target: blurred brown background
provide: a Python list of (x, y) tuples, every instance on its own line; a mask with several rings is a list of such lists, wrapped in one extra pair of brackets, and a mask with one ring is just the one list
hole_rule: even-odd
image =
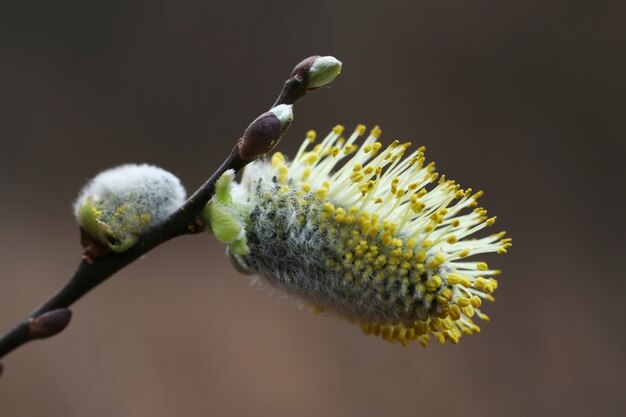
[(279, 148), (293, 152), (309, 128), (324, 132), (337, 123), (382, 125), (386, 143), (400, 137), (427, 146), (427, 158), (437, 161), (440, 171), (466, 185), (487, 190), (483, 202), (515, 240), (509, 255), (489, 260), (504, 270), (496, 302), (485, 309), (493, 318), (480, 335), (463, 339), (460, 345), (402, 348), (362, 334), (357, 328), (333, 318), (315, 317), (252, 287), (227, 264), (222, 247), (207, 235), (179, 239), (159, 248), (74, 305), (75, 320), (61, 337), (25, 346), (4, 359), (5, 371), (0, 381), (0, 417), (45, 416), (546, 416), (616, 416), (626, 414), (624, 308), (624, 194), (626, 35), (624, 1), (527, 1), (297, 2), (209, 1), (33, 1), (0, 2), (0, 331), (4, 331), (65, 282), (74, 269), (81, 251), (69, 206), (83, 183), (100, 170), (125, 162), (150, 162), (177, 173), (191, 191), (213, 171), (248, 123), (272, 103), (294, 64), (315, 53), (335, 55), (344, 62), (344, 71), (333, 86), (313, 93), (297, 104), (295, 121)]

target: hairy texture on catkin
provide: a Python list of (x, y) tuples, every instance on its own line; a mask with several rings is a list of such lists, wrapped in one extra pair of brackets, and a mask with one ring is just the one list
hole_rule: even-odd
[(151, 217), (148, 225), (153, 225), (163, 220), (177, 209), (184, 201), (186, 197), (186, 192), (179, 179), (172, 174), (158, 167), (146, 164), (139, 165), (127, 164), (104, 171), (92, 179), (82, 190), (74, 205), (74, 211), (77, 216), (81, 205), (87, 197), (91, 196), (96, 203), (103, 203), (108, 210), (113, 210), (131, 201), (135, 211), (145, 213), (150, 213)]
[[(365, 262), (357, 263), (345, 257), (358, 233), (358, 225), (336, 224), (322, 220), (323, 204), (311, 193), (299, 196), (294, 192), (274, 183), (259, 181), (253, 197), (255, 203), (249, 219), (249, 227), (247, 234), (250, 251), (246, 261), (276, 287), (290, 294), (295, 295), (322, 309), (327, 309), (359, 321), (374, 321), (378, 323), (402, 323), (411, 324), (418, 320), (423, 320), (437, 307), (435, 303), (424, 299), (414, 284), (405, 285), (399, 275), (377, 271)], [(386, 257), (393, 248), (382, 244), (378, 237), (361, 236), (357, 243), (370, 248), (377, 248), (379, 256)], [(411, 282), (426, 280), (426, 272), (421, 273), (415, 268), (411, 268), (408, 274)]]
[(185, 202), (186, 191), (177, 177), (167, 171), (154, 166), (129, 164), (107, 170), (99, 174), (83, 187), (74, 205), (74, 211), (78, 222), (85, 232), (117, 251), (125, 250), (134, 243), (137, 235), (162, 222)]
[(479, 333), (480, 327), (471, 319), (475, 316), (486, 322), (490, 318), (480, 310), (483, 300), (493, 301), (500, 271), (491, 268), (484, 262), (468, 258), (490, 252), (505, 254), (512, 244), (505, 232), (477, 236), (477, 232), (493, 225), (497, 217), (487, 217), (487, 210), (476, 205), (483, 191), (474, 192), (437, 173), (433, 162), (425, 163), (424, 146), (406, 155), (410, 143), (395, 141), (385, 148), (378, 140), (382, 131), (376, 126), (358, 147), (355, 141), (366, 133), (366, 127), (360, 124), (348, 138), (343, 137), (344, 128), (338, 124), (319, 144), (313, 145), (317, 134), (311, 130), (292, 161), (278, 151), (268, 159), (257, 160), (246, 167), (239, 183), (233, 183), (231, 189), (232, 202), (230, 213), (244, 223), (246, 251), (238, 251), (234, 244), (229, 244), (230, 259), (239, 270), (247, 273), (257, 271), (272, 285), (316, 307), (343, 315), (360, 326), (365, 333), (379, 335), (388, 341), (406, 345), (414, 339), (426, 347), (432, 334), (439, 343), (458, 343), (461, 336)]

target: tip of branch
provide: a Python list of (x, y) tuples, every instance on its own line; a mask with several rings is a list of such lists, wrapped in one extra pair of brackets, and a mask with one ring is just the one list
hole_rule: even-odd
[(57, 309), (48, 312), (36, 318), (29, 319), (29, 331), (32, 339), (41, 339), (53, 336), (63, 331), (68, 325), (71, 319), (72, 315), (71, 311), (67, 309)]
[(324, 56), (314, 55), (303, 60), (295, 66), (282, 91), (273, 106), (284, 104), (293, 104), (300, 98), (305, 95), (307, 91), (311, 91), (328, 84), (334, 80), (340, 73), (342, 69), (342, 62), (332, 56)]
[(303, 81), (305, 90), (312, 90), (328, 84), (334, 80), (340, 74), (342, 67), (342, 62), (332, 56), (322, 56), (316, 55), (307, 58), (299, 63), (292, 71), (291, 78)]

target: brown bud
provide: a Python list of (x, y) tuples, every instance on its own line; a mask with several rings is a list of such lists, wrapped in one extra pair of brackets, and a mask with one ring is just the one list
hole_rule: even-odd
[(59, 333), (65, 329), (71, 320), (72, 314), (70, 310), (61, 308), (47, 312), (38, 317), (29, 319), (29, 331), (32, 339), (41, 339), (53, 336)]
[(292, 106), (284, 104), (275, 107), (269, 111), (261, 115), (250, 124), (244, 132), (243, 137), (238, 140), (237, 147), (240, 158), (246, 161), (252, 161), (256, 159), (260, 156), (272, 150), (276, 145), (289, 126), (293, 117)]

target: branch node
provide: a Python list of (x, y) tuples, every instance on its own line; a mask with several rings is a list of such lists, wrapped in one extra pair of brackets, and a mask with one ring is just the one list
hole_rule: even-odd
[(87, 263), (91, 265), (95, 259), (99, 259), (104, 257), (112, 251), (108, 247), (92, 236), (88, 233), (81, 227), (80, 230), (80, 234), (81, 244), (84, 250), (83, 254), (83, 258)]

